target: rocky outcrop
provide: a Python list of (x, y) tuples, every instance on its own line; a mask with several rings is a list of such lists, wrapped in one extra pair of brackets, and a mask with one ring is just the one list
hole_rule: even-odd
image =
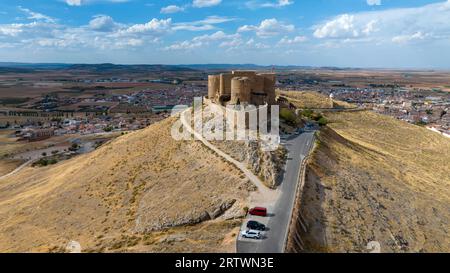
[[(153, 221), (153, 225), (146, 225), (145, 215), (138, 215), (136, 222), (136, 231), (142, 233), (160, 230), (173, 227), (189, 225), (194, 225), (206, 221), (215, 219), (219, 217), (232, 207), (236, 203), (236, 199), (228, 199), (230, 200), (220, 201), (215, 204), (213, 204), (206, 210), (201, 211), (195, 209), (188, 212), (180, 212), (176, 218), (169, 217), (162, 213), (157, 221)], [(237, 218), (235, 217), (226, 217), (229, 218)]]
[(281, 182), (282, 176), (282, 172), (283, 168), (286, 158), (286, 153), (285, 149), (281, 147), (275, 151), (261, 151), (260, 143), (255, 141), (250, 142), (246, 143), (245, 154), (245, 161), (250, 169), (264, 181), (269, 188), (274, 188)]
[(261, 143), (258, 141), (251, 141), (247, 142), (243, 141), (211, 141), (212, 144), (229, 155), (236, 160), (246, 165), (249, 170), (263, 181), (268, 188), (275, 188), (281, 181), (283, 173), (283, 168), (286, 161), (286, 155), (287, 153), (284, 147), (280, 146), (276, 151), (263, 151), (261, 148)]

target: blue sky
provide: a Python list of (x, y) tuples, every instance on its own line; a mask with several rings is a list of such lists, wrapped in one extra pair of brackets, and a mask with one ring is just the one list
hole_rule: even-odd
[(450, 0), (168, 0), (162, 1), (130, 0), (2, 0), (0, 4), (0, 61), (92, 63), (108, 62), (129, 64), (136, 63), (186, 64), (191, 63), (239, 63), (355, 67), (415, 68), (450, 68)]

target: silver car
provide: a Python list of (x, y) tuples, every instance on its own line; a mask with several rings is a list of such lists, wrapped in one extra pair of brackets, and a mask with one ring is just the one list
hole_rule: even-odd
[(246, 230), (241, 232), (242, 237), (246, 238), (257, 239), (261, 239), (261, 232), (256, 230)]

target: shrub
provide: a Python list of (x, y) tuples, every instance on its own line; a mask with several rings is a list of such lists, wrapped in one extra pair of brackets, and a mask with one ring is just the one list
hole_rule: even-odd
[(78, 150), (79, 146), (77, 143), (73, 143), (71, 146), (70, 148), (69, 146), (69, 151), (74, 151)]
[(33, 164), (32, 166), (47, 166), (48, 164), (48, 160), (43, 158), (40, 159), (34, 163)]
[(243, 209), (246, 215), (248, 213), (249, 209), (249, 207), (245, 206)]
[(294, 125), (297, 123), (297, 117), (293, 111), (285, 108), (282, 108), (280, 111), (280, 118), (284, 120), (285, 122), (289, 124)]
[(48, 164), (52, 165), (57, 163), (58, 162), (57, 159), (53, 158), (49, 160), (48, 163)]
[(314, 113), (313, 110), (307, 109), (306, 109), (302, 111), (301, 114), (303, 116), (309, 118), (311, 118)]
[(320, 126), (325, 126), (328, 122), (326, 118), (324, 117), (322, 117), (317, 120), (319, 121), (317, 121)]

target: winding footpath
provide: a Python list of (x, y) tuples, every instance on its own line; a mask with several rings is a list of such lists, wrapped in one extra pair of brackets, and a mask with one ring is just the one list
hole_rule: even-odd
[(29, 160), (24, 163), (9, 173), (2, 176), (0, 176), (0, 180), (4, 179), (18, 172), (27, 166), (31, 164), (34, 160), (30, 159), (32, 160)]
[(191, 115), (191, 108), (186, 109), (188, 110), (183, 111), (180, 115), (181, 122), (185, 129), (190, 133), (198, 140), (202, 142), (207, 147), (215, 152), (225, 160), (230, 163), (234, 165), (243, 172), (248, 179), (257, 187), (259, 193), (265, 196), (270, 196), (273, 190), (268, 189), (259, 178), (250, 171), (243, 163), (236, 160), (229, 155), (222, 151), (207, 140), (199, 133), (195, 131), (192, 127), (192, 125), (188, 123), (186, 119), (186, 115)]

